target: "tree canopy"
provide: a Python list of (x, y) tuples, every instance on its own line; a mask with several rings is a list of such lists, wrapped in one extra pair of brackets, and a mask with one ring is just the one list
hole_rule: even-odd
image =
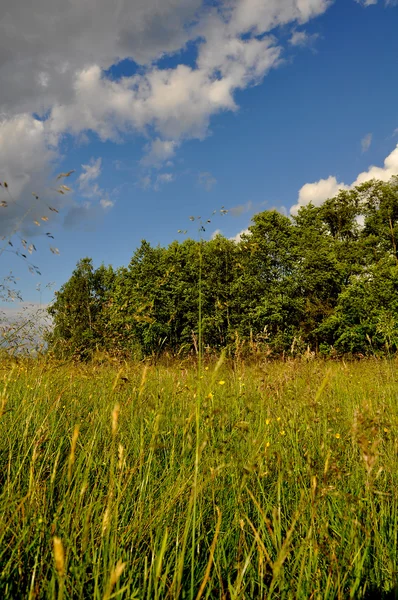
[(95, 270), (89, 258), (80, 261), (68, 282), (63, 285), (49, 311), (53, 318), (54, 328), (48, 340), (50, 352), (87, 358), (97, 348), (129, 356), (157, 355), (165, 351), (177, 354), (200, 351), (198, 345), (202, 340), (204, 351), (217, 351), (226, 347), (231, 353), (261, 351), (271, 356), (300, 353), (307, 349), (326, 355), (355, 354), (376, 354), (395, 352), (398, 346), (398, 176), (388, 182), (370, 181), (348, 191), (344, 190), (318, 207), (311, 204), (301, 208), (295, 217), (289, 218), (274, 210), (255, 215), (247, 233), (237, 243), (218, 234), (214, 239), (174, 241), (167, 247), (153, 247), (145, 239), (134, 253), (128, 266), (116, 270), (103, 266)]

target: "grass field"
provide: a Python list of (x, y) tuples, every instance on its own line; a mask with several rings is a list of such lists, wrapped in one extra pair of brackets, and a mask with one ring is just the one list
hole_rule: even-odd
[(257, 363), (256, 365), (206, 362), (200, 377), (196, 367), (187, 363), (155, 366), (141, 364), (72, 366), (20, 361), (2, 361), (0, 380), (0, 598), (191, 599), (398, 598), (398, 520), (398, 361)]

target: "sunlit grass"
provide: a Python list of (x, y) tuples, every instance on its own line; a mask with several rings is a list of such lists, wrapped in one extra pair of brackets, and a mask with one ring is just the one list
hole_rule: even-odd
[(4, 360), (0, 374), (0, 598), (20, 598), (365, 598), (389, 597), (397, 584), (398, 375), (395, 361), (351, 363), (293, 362), (244, 365), (205, 363), (201, 375), (187, 362), (169, 366), (136, 364), (71, 366), (20, 360), (19, 364)]

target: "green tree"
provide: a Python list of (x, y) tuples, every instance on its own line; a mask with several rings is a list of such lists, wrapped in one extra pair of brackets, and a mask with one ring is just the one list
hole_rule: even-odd
[(114, 281), (114, 273), (112, 267), (101, 266), (98, 270), (94, 270), (91, 258), (85, 258), (79, 261), (69, 281), (61, 287), (60, 291), (56, 293), (55, 301), (50, 305), (48, 311), (53, 319), (54, 326), (48, 338), (49, 349), (58, 355), (88, 358), (93, 350), (99, 346), (104, 347), (105, 333), (104, 310), (107, 303), (111, 301), (111, 294)]
[(330, 234), (329, 227), (323, 218), (322, 209), (311, 205), (301, 208), (295, 219), (295, 233), (297, 241), (297, 251), (299, 256), (295, 278), (298, 284), (297, 293), (302, 300), (303, 308), (300, 318), (300, 331), (305, 343), (317, 350), (321, 341), (317, 332), (319, 326), (325, 318), (332, 314), (344, 281), (344, 269), (338, 258), (337, 249), (339, 239)]
[[(54, 318), (54, 330), (50, 338), (50, 347), (67, 349), (69, 353), (85, 356), (97, 347), (118, 351), (134, 356), (156, 355), (166, 350), (175, 353), (198, 351), (199, 338), (210, 351), (233, 346), (237, 338), (253, 349), (266, 349), (275, 355), (309, 346), (315, 350), (356, 353), (396, 351), (398, 336), (397, 280), (398, 276), (398, 177), (389, 182), (371, 181), (350, 190), (343, 190), (319, 207), (305, 205), (292, 220), (276, 211), (265, 211), (254, 216), (248, 233), (237, 243), (219, 235), (208, 241), (187, 239), (181, 243), (175, 241), (167, 247), (153, 247), (144, 240), (134, 254), (128, 266), (114, 273), (111, 268), (101, 267), (95, 271), (89, 258), (80, 261), (70, 280), (61, 289), (50, 311)], [(205, 231), (202, 222), (199, 231)]]
[(362, 239), (368, 260), (376, 262), (387, 254), (393, 257), (398, 264), (398, 176), (394, 176), (389, 182), (383, 182), (375, 180), (365, 183), (357, 188), (359, 194), (361, 195), (364, 209), (364, 226), (362, 232)]
[(239, 254), (237, 258), (236, 280), (234, 286), (233, 324), (243, 339), (260, 340), (267, 339), (267, 345), (277, 354), (290, 348), (296, 333), (302, 308), (302, 303), (297, 295), (298, 282), (295, 276), (297, 267), (297, 242), (294, 225), (289, 218), (276, 211), (265, 211), (254, 216), (253, 223), (249, 228), (249, 234), (244, 236), (239, 245)]
[(335, 311), (319, 326), (319, 332), (325, 342), (334, 347), (339, 354), (352, 353), (358, 353), (369, 354), (396, 351), (398, 347), (398, 267), (393, 257), (385, 257), (377, 263), (365, 268), (361, 274), (352, 276), (350, 283), (340, 294)]
[(162, 283), (165, 277), (164, 268), (164, 259), (165, 249), (160, 247), (154, 248), (147, 241), (143, 240), (140, 247), (135, 252), (127, 268), (120, 269), (117, 274), (109, 317), (109, 322), (112, 329), (115, 341), (119, 349), (133, 355), (138, 353), (149, 354), (160, 352), (163, 347), (169, 333), (169, 327), (167, 323), (167, 305)]

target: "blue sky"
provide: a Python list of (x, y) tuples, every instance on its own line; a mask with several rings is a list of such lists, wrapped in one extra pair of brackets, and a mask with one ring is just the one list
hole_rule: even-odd
[[(227, 216), (214, 218), (206, 233), (209, 237), (217, 230), (231, 238), (248, 227), (252, 214), (274, 207), (289, 214), (309, 201), (319, 204), (338, 190), (374, 176), (386, 179), (398, 172), (398, 6), (394, 2), (342, 0), (236, 0), (203, 3), (199, 0), (165, 0), (161, 7), (153, 0), (120, 1), (112, 12), (105, 0), (88, 0), (84, 9), (67, 1), (61, 4), (40, 0), (32, 15), (29, 3), (12, 1), (0, 31), (0, 181), (7, 181), (17, 206), (12, 203), (0, 213), (0, 232), (8, 237), (22, 214), (29, 210), (20, 231), (38, 249), (31, 257), (43, 276), (31, 275), (23, 262), (10, 252), (1, 253), (1, 277), (13, 270), (25, 302), (50, 302), (53, 293), (44, 286), (53, 281), (57, 290), (69, 277), (78, 259), (90, 255), (96, 264), (126, 265), (141, 239), (164, 245), (179, 237), (177, 229), (187, 229), (196, 236), (189, 215), (207, 217), (222, 206), (232, 210)], [(74, 191), (62, 196), (51, 190), (50, 179), (59, 172), (72, 169), (76, 172), (62, 182)], [(50, 212), (41, 201), (35, 206), (32, 190), (60, 212)], [(59, 248), (59, 255), (51, 252), (48, 245)], [(56, 240), (47, 239), (44, 233), (51, 232)], [(35, 287), (40, 283), (43, 290), (40, 297)], [(48, 215), (48, 223), (39, 219)]]

